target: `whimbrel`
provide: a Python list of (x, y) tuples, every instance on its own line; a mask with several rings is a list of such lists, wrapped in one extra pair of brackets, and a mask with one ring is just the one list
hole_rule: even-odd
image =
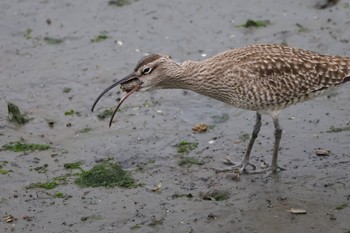
[[(218, 100), (242, 109), (256, 111), (256, 119), (252, 134), (243, 159), (234, 167), (241, 172), (245, 172), (248, 165), (253, 167), (252, 173), (258, 173), (268, 171), (274, 173), (282, 169), (277, 162), (280, 141), (282, 132), (278, 117), (281, 110), (291, 105), (310, 99), (323, 93), (328, 89), (346, 82), (350, 80), (350, 57), (324, 55), (309, 51), (276, 44), (268, 44), (266, 45), (255, 45), (229, 50), (202, 61), (187, 61), (179, 63), (164, 55), (154, 54), (146, 56), (139, 61), (131, 74), (110, 86), (98, 96), (92, 107), (92, 111), (99, 100), (103, 95), (117, 85), (121, 84), (121, 88), (125, 93), (118, 104), (110, 121), (111, 126), (115, 113), (126, 98), (137, 91), (145, 91), (157, 89), (187, 89)], [(249, 162), (250, 153), (261, 126), (261, 113), (266, 113), (272, 117), (275, 130), (274, 134), (275, 138), (271, 167), (257, 171), (254, 165)]]

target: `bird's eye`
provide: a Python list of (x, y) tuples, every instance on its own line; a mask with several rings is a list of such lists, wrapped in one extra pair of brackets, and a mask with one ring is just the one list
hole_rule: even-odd
[(144, 67), (142, 70), (142, 74), (149, 74), (150, 73), (152, 69), (149, 67)]

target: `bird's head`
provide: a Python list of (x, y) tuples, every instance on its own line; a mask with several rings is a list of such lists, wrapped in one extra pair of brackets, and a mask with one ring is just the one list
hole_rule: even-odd
[[(92, 111), (93, 111), (97, 103), (103, 95), (104, 95), (110, 90), (120, 84), (121, 86), (121, 90), (126, 93), (122, 97), (117, 106), (110, 120), (109, 126), (111, 126), (114, 116), (121, 105), (130, 95), (138, 91), (144, 91), (158, 89), (166, 87), (167, 80), (172, 76), (174, 76), (173, 71), (176, 70), (176, 66), (180, 65), (174, 61), (168, 56), (156, 54), (152, 54), (144, 57), (139, 61), (135, 67), (133, 72), (129, 75), (122, 79), (114, 83), (103, 91), (97, 98), (94, 103), (92, 107)], [(173, 66), (175, 69), (171, 69)]]

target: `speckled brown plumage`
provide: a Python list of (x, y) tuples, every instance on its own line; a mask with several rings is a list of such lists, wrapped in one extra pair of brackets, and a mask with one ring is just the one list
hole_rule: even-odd
[(274, 111), (282, 109), (292, 104), (309, 99), (320, 94), (328, 88), (345, 82), (350, 75), (350, 58), (336, 56), (322, 55), (309, 51), (274, 44), (270, 45), (254, 45), (242, 48), (226, 51), (206, 60), (199, 62), (188, 61), (181, 64), (178, 69), (178, 73), (176, 78), (169, 77), (159, 85), (163, 88), (178, 88), (189, 89), (199, 93), (222, 101), (240, 108), (257, 111)]
[[(136, 66), (133, 73), (109, 87), (95, 101), (93, 108), (102, 95), (116, 85), (121, 84), (128, 93), (123, 101), (132, 93), (139, 90), (143, 91), (157, 89), (186, 89), (194, 91), (200, 94), (214, 98), (239, 108), (256, 111), (256, 121), (252, 136), (243, 159), (238, 165), (240, 172), (244, 171), (249, 164), (255, 169), (255, 166), (249, 163), (250, 153), (261, 126), (261, 112), (267, 113), (272, 116), (275, 129), (275, 140), (273, 156), (271, 167), (271, 172), (275, 172), (280, 168), (277, 164), (278, 150), (282, 131), (279, 125), (278, 117), (279, 111), (291, 105), (318, 96), (328, 89), (350, 80), (350, 57), (324, 55), (309, 51), (276, 44), (268, 44), (266, 45), (255, 45), (229, 50), (202, 61), (186, 61), (182, 63), (176, 62), (167, 56), (156, 54), (149, 55), (141, 59)], [(131, 82), (136, 83), (134, 88)]]

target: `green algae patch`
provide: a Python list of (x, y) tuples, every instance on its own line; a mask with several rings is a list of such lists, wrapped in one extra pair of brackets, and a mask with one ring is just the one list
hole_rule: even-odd
[(63, 175), (56, 177), (52, 178), (52, 181), (57, 182), (59, 185), (63, 185), (68, 184), (68, 180), (71, 175), (69, 174), (65, 174), (67, 175)]
[(348, 206), (348, 204), (346, 203), (342, 203), (344, 204), (341, 204), (335, 207), (337, 208), (334, 209), (338, 210), (341, 210), (347, 208)]
[(239, 27), (249, 28), (253, 27), (266, 27), (272, 23), (268, 20), (254, 20), (248, 19), (246, 22), (246, 23), (236, 26)]
[(57, 199), (61, 199), (68, 200), (69, 198), (73, 198), (72, 197), (71, 195), (68, 195), (64, 193), (56, 191), (56, 193), (55, 191), (52, 195), (51, 193), (50, 196)]
[(64, 93), (68, 93), (73, 89), (69, 87), (65, 87), (62, 91)]
[(54, 198), (63, 198), (66, 196), (61, 192), (55, 192), (53, 195)]
[(68, 184), (68, 179), (70, 176), (71, 175), (67, 174), (65, 175), (64, 175), (52, 178), (52, 179), (44, 183), (39, 182), (30, 184), (26, 186), (26, 189), (31, 189), (38, 188), (50, 190), (55, 188), (60, 185), (64, 185)]
[(350, 131), (350, 126), (341, 127), (337, 127), (331, 126), (329, 130), (325, 132), (330, 133), (337, 133), (345, 131)]
[(23, 37), (28, 40), (31, 39), (32, 39), (32, 35), (31, 34), (33, 30), (30, 28), (28, 28), (24, 34)]
[(46, 43), (51, 45), (60, 44), (64, 42), (64, 39), (58, 38), (48, 37), (44, 37), (44, 40)]
[(5, 175), (9, 173), (10, 172), (12, 172), (12, 170), (3, 169), (3, 167), (7, 165), (9, 163), (6, 161), (0, 161), (0, 173), (1, 175)]
[(121, 168), (119, 164), (113, 162), (107, 161), (109, 162), (103, 162), (94, 166), (93, 168), (88, 171), (83, 171), (75, 181), (76, 184), (81, 187), (114, 187), (116, 186), (126, 188), (133, 188), (138, 186), (135, 181), (130, 174)]
[(182, 158), (178, 161), (178, 165), (182, 167), (191, 167), (193, 165), (203, 165), (204, 163), (204, 162), (195, 157), (184, 157)]
[(203, 200), (218, 201), (222, 201), (226, 200), (230, 198), (230, 192), (226, 190), (219, 190), (215, 189), (215, 190), (208, 192), (204, 194), (201, 194)]
[(7, 144), (2, 146), (3, 151), (4, 150), (16, 152), (26, 152), (31, 151), (29, 152), (38, 151), (42, 151), (50, 149), (50, 146), (46, 144), (28, 144), (22, 141), (17, 141), (19, 142), (11, 142)]
[(70, 170), (77, 169), (81, 169), (82, 171), (81, 166), (81, 162), (76, 162), (72, 163), (68, 163), (64, 164), (64, 168), (67, 169), (72, 169)]
[(108, 37), (107, 32), (102, 32), (94, 38), (92, 39), (91, 40), (92, 43), (95, 43), (103, 41), (109, 38), (109, 35)]
[(75, 111), (72, 109), (70, 110), (65, 112), (64, 115), (66, 116), (70, 116), (74, 115)]
[(5, 175), (9, 173), (10, 172), (12, 171), (10, 170), (0, 169), (0, 173), (1, 175)]
[(298, 33), (308, 32), (309, 30), (309, 29), (298, 23), (296, 23), (296, 27), (298, 28)]
[(42, 183), (38, 182), (40, 183), (33, 183), (27, 186), (26, 185), (26, 189), (30, 189), (37, 188), (46, 189), (48, 190), (56, 188), (59, 184), (58, 182), (54, 181), (50, 182)]
[(90, 132), (92, 129), (88, 127), (86, 127), (78, 131), (77, 132), (77, 133), (81, 133), (82, 134)]
[(26, 114), (22, 114), (18, 106), (10, 102), (8, 102), (8, 117), (11, 122), (15, 122), (20, 125), (23, 125), (27, 123), (32, 119), (27, 117)]
[(110, 117), (110, 115), (111, 117), (114, 111), (113, 109), (107, 109), (97, 115), (97, 117), (101, 120), (103, 120)]
[(248, 133), (242, 132), (241, 133), (239, 137), (241, 141), (245, 142), (250, 139), (250, 135)]
[(136, 224), (130, 227), (131, 230), (135, 230), (140, 229), (142, 225), (138, 224)]
[(183, 141), (181, 141), (177, 146), (177, 152), (182, 154), (189, 153), (190, 151), (195, 149), (196, 147), (197, 149), (198, 143)]
[(131, 4), (132, 3), (128, 0), (110, 0), (108, 3), (108, 5), (113, 5), (119, 7), (123, 7), (123, 6)]
[(88, 216), (85, 216), (81, 217), (81, 221), (87, 221), (91, 222), (95, 220), (101, 220), (104, 218), (100, 215), (92, 215)]
[(176, 193), (172, 195), (172, 199), (174, 199), (186, 197), (189, 199), (193, 198), (193, 195), (191, 193), (185, 194), (178, 194)]

